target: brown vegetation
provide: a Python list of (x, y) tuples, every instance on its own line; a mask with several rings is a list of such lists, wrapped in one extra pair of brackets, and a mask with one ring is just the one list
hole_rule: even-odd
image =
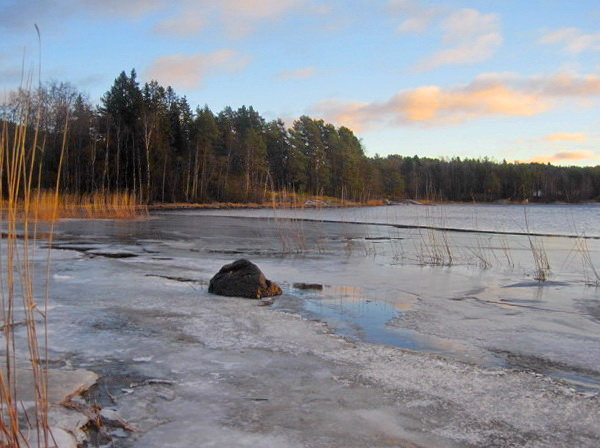
[[(58, 194), (48, 191), (38, 191), (33, 193), (27, 206), (27, 213), (37, 221), (53, 222), (58, 219), (71, 218), (96, 219), (131, 219), (147, 215), (147, 207), (139, 204), (134, 195), (127, 193), (95, 193), (78, 195), (72, 194)], [(17, 214), (23, 220), (26, 207), (23, 199), (19, 199), (16, 204)], [(7, 201), (1, 201), (1, 207), (4, 211), (8, 208)]]
[[(39, 164), (38, 144), (39, 138), (36, 124), (31, 146), (27, 144), (30, 115), (29, 108), (22, 108), (19, 115), (19, 124), (10, 130), (6, 124), (2, 127), (0, 139), (0, 171), (4, 177), (0, 183), (0, 197), (5, 198), (0, 218), (4, 228), (0, 254), (0, 284), (1, 292), (0, 307), (2, 323), (2, 367), (0, 371), (0, 446), (17, 448), (35, 443), (40, 447), (49, 447), (52, 443), (52, 437), (48, 423), (47, 333), (46, 329), (47, 301), (43, 304), (36, 303), (34, 287), (34, 267), (31, 258), (36, 237), (37, 224), (32, 205), (35, 199), (33, 188)], [(19, 385), (25, 382), (34, 384), (33, 406), (26, 409), (19, 396)], [(53, 217), (57, 194), (48, 199)], [(38, 319), (42, 320), (43, 334), (38, 335)], [(25, 337), (18, 331), (19, 325), (25, 328)]]

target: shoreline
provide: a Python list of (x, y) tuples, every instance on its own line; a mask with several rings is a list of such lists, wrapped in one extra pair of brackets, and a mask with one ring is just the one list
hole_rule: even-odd
[[(448, 227), (440, 227), (424, 225), (400, 224), (376, 222), (368, 222), (341, 220), (306, 218), (301, 217), (287, 218), (279, 218), (282, 219), (293, 219), (293, 221), (316, 223), (346, 224), (364, 226), (376, 226), (391, 227), (399, 229), (432, 230), (443, 232), (470, 233), (477, 234), (519, 236), (530, 237), (563, 238), (588, 240), (587, 239), (595, 240), (600, 239), (600, 235), (583, 235), (561, 234), (530, 232), (506, 231), (502, 231), (479, 229), (468, 229)], [(273, 220), (273, 217), (255, 216), (248, 216), (224, 215), (224, 217), (236, 219)], [(220, 209), (210, 209), (214, 211)], [(213, 217), (219, 215), (209, 215)]]
[(377, 200), (370, 203), (344, 202), (345, 203), (308, 201), (304, 202), (287, 202), (281, 203), (277, 202), (259, 203), (232, 203), (228, 202), (204, 203), (158, 203), (147, 205), (149, 211), (175, 210), (196, 209), (216, 210), (245, 209), (299, 209), (342, 208), (381, 207), (411, 205), (431, 206), (456, 205), (487, 205), (491, 206), (495, 205), (546, 206), (565, 206), (600, 205), (600, 202), (579, 202), (575, 203), (559, 202), (531, 202), (509, 201), (477, 202), (439, 201), (417, 200), (409, 200), (385, 203), (384, 201)]
[[(497, 235), (529, 237), (565, 238), (587, 240), (596, 240), (600, 239), (600, 235), (590, 235), (575, 233), (557, 233), (516, 230), (501, 230), (469, 228), (416, 224), (406, 224), (390, 222), (372, 221), (365, 220), (361, 221), (349, 219), (329, 219), (325, 217), (278, 216), (261, 216), (237, 214), (230, 214), (226, 212), (234, 212), (238, 210), (296, 210), (301, 211), (307, 208), (284, 208), (260, 207), (246, 208), (242, 207), (238, 208), (214, 208), (206, 207), (192, 208), (171, 208), (151, 210), (161, 212), (193, 210), (204, 210), (208, 212), (221, 210), (225, 213), (221, 215), (209, 212), (208, 216), (221, 216), (236, 219), (245, 219), (268, 220), (276, 219), (290, 220), (296, 222), (310, 222), (337, 224), (344, 225), (346, 224), (364, 226), (380, 226), (399, 229), (430, 230), (442, 232), (461, 233), (468, 233), (486, 235)], [(337, 207), (323, 207), (318, 210), (335, 210)], [(317, 210), (313, 206), (308, 210)]]

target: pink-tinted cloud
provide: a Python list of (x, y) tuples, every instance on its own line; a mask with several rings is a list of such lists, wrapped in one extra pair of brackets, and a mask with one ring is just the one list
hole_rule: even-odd
[(560, 45), (565, 52), (573, 54), (578, 54), (587, 51), (600, 51), (600, 33), (585, 33), (578, 29), (579, 28), (570, 27), (544, 33), (541, 37), (539, 41), (541, 44), (552, 45)]
[(414, 123), (431, 124), (452, 124), (487, 116), (531, 116), (544, 111), (548, 107), (540, 96), (513, 89), (503, 84), (473, 83), (464, 87), (445, 89), (435, 86), (427, 86), (399, 92), (387, 101), (370, 103), (325, 101), (316, 105), (313, 110), (328, 120), (345, 125), (358, 131), (376, 127)]
[(529, 76), (521, 76), (516, 73), (507, 72), (503, 73), (488, 73), (477, 76), (475, 83), (499, 83), (506, 84), (525, 91), (532, 92), (550, 98), (581, 98), (588, 99), (600, 95), (600, 76), (593, 74), (586, 74), (582, 75), (572, 72), (559, 72), (554, 74)]
[(573, 73), (560, 73), (547, 76), (534, 76), (524, 77), (514, 73), (489, 73), (478, 76), (469, 85), (450, 88), (443, 88), (436, 86), (426, 86), (399, 92), (386, 101), (375, 102), (342, 101), (330, 99), (321, 102), (313, 107), (312, 111), (331, 121), (348, 126), (358, 131), (378, 127), (391, 127), (405, 124), (418, 123), (433, 125), (458, 123), (488, 116), (531, 116), (559, 106), (561, 102), (585, 99), (589, 101), (600, 98), (600, 77), (596, 75), (580, 75)]
[(289, 80), (302, 80), (311, 78), (316, 75), (317, 71), (314, 67), (305, 67), (294, 70), (284, 71), (278, 74), (278, 79)]
[(248, 58), (241, 56), (235, 51), (228, 49), (223, 49), (209, 54), (196, 54), (192, 55), (178, 54), (164, 56), (157, 59), (150, 65), (144, 73), (144, 78), (149, 79), (155, 79), (162, 84), (176, 86), (185, 89), (193, 89), (200, 86), (205, 76), (217, 72), (234, 72), (244, 67), (249, 62)]
[(560, 133), (556, 133), (545, 136), (542, 140), (549, 142), (582, 142), (587, 140), (587, 135), (583, 133), (569, 133), (564, 132)]
[(452, 14), (442, 21), (443, 39), (444, 48), (420, 61), (415, 66), (415, 71), (426, 71), (440, 66), (470, 64), (487, 60), (504, 44), (498, 14), (484, 14), (472, 9), (462, 9)]
[(562, 151), (552, 154), (543, 154), (534, 156), (531, 160), (532, 162), (545, 163), (565, 163), (583, 161), (596, 161), (600, 162), (600, 155), (590, 150), (572, 150), (568, 151)]
[(579, 75), (572, 73), (559, 73), (546, 77), (542, 76), (538, 77), (534, 77), (530, 79), (531, 88), (537, 88), (546, 95), (560, 97), (586, 97), (600, 95), (600, 76), (593, 74), (583, 75)]

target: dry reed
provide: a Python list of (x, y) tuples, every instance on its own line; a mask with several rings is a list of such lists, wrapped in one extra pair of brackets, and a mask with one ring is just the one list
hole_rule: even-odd
[[(41, 221), (50, 222), (50, 232), (45, 234), (49, 240), (47, 246), (51, 248), (55, 223), (60, 218), (134, 218), (147, 213), (146, 208), (139, 205), (136, 196), (128, 193), (60, 194), (61, 176), (67, 143), (69, 115), (67, 110), (64, 126), (58, 167), (54, 190), (43, 191), (39, 188), (45, 139), (39, 129), (40, 111), (34, 117), (29, 104), (22, 104), (15, 122), (2, 121), (0, 132), (0, 224), (2, 228), (0, 244), (0, 332), (2, 336), (0, 351), (0, 448), (18, 448), (27, 447), (52, 448), (56, 446), (48, 421), (48, 333), (47, 326), (50, 268), (50, 248), (44, 263), (35, 255), (36, 240), (41, 237), (37, 227)], [(35, 282), (35, 266), (45, 268), (46, 282)], [(31, 404), (23, 403), (26, 398)], [(44, 303), (37, 303), (40, 297)]]
[[(30, 215), (39, 221), (53, 222), (58, 219), (69, 218), (98, 219), (130, 219), (147, 215), (147, 207), (139, 204), (135, 195), (128, 193), (102, 193), (80, 194), (58, 194), (48, 191), (36, 191), (28, 206)], [(22, 215), (25, 211), (24, 200), (19, 200), (17, 204), (18, 213)], [(6, 209), (7, 203), (3, 200), (1, 208)]]
[(576, 249), (579, 254), (581, 258), (582, 267), (585, 279), (586, 284), (593, 286), (600, 286), (600, 272), (596, 267), (592, 259), (591, 253), (588, 245), (587, 240), (584, 235), (580, 235), (576, 240)]
[[(55, 446), (48, 423), (47, 376), (47, 332), (46, 328), (47, 302), (40, 307), (35, 298), (33, 255), (37, 228), (37, 224), (32, 205), (35, 199), (33, 184), (43, 146), (38, 147), (38, 120), (30, 126), (31, 115), (28, 105), (23, 105), (18, 122), (9, 128), (7, 122), (3, 123), (0, 139), (0, 197), (4, 198), (0, 219), (4, 228), (0, 248), (0, 306), (3, 342), (2, 352), (3, 362), (0, 371), (0, 446), (14, 448), (30, 446), (47, 447)], [(32, 384), (33, 405), (26, 408), (20, 396), (24, 384)], [(36, 319), (43, 318), (43, 336), (39, 337)], [(25, 328), (24, 339), (17, 329), (18, 325)], [(27, 134), (33, 132), (32, 138)]]

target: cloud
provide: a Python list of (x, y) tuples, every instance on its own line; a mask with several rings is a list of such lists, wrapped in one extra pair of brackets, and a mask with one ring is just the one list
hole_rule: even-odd
[(195, 35), (202, 31), (206, 26), (209, 20), (202, 13), (190, 13), (188, 11), (177, 15), (167, 18), (155, 25), (154, 31), (159, 34), (168, 35), (174, 37), (187, 37)]
[(484, 14), (472, 9), (462, 9), (450, 15), (442, 21), (443, 40), (444, 48), (419, 62), (415, 67), (415, 71), (426, 71), (440, 66), (470, 64), (487, 60), (504, 44), (498, 14)]
[(543, 140), (549, 142), (582, 142), (587, 140), (587, 135), (583, 133), (554, 133), (544, 137)]
[(34, 23), (40, 24), (43, 32), (46, 26), (64, 23), (65, 19), (76, 14), (83, 13), (93, 18), (98, 17), (122, 17), (130, 19), (136, 19), (150, 13), (168, 6), (167, 0), (39, 0), (12, 0), (8, 0), (9, 5), (0, 13), (0, 27), (16, 30), (27, 30), (32, 33)]
[(248, 58), (240, 56), (237, 52), (229, 49), (223, 49), (207, 54), (184, 55), (180, 53), (161, 57), (152, 62), (145, 72), (143, 77), (147, 79), (155, 79), (163, 84), (175, 86), (185, 89), (193, 89), (200, 86), (205, 76), (217, 72), (234, 72), (244, 67), (249, 62)]
[(543, 154), (534, 156), (530, 161), (532, 162), (545, 163), (564, 163), (587, 160), (588, 161), (600, 160), (600, 155), (590, 150), (572, 150), (568, 151), (562, 151), (552, 154)]
[(572, 54), (578, 54), (587, 51), (600, 51), (600, 33), (585, 33), (577, 28), (569, 27), (543, 33), (539, 41), (539, 43), (547, 45), (561, 45), (564, 52)]
[(412, 0), (390, 0), (388, 4), (388, 10), (393, 13), (402, 15), (404, 19), (397, 29), (398, 33), (423, 33), (437, 17), (441, 14), (441, 10), (436, 7), (426, 6), (425, 2), (419, 2)]
[[(589, 103), (600, 97), (600, 75), (581, 75), (574, 73), (561, 73), (539, 76), (522, 76), (510, 73), (488, 73), (479, 75), (468, 85), (445, 88), (437, 86), (425, 86), (399, 92), (386, 101), (375, 102), (342, 101), (331, 99), (325, 100), (313, 106), (312, 111), (331, 121), (348, 126), (357, 131), (380, 127), (390, 127), (417, 123), (431, 125), (453, 124), (490, 116), (530, 116), (537, 115), (561, 104), (559, 100), (564, 101), (585, 99)], [(562, 134), (563, 138), (568, 134)]]
[(592, 97), (600, 95), (600, 76), (593, 74), (580, 74), (573, 72), (563, 71), (552, 74), (544, 75), (522, 76), (516, 73), (509, 72), (497, 73), (485, 73), (476, 77), (475, 82), (480, 84), (489, 83), (502, 83), (512, 85), (513, 87), (536, 93), (551, 98), (581, 98), (588, 99)]
[(537, 88), (546, 95), (560, 97), (587, 97), (600, 94), (600, 76), (592, 74), (586, 75), (578, 75), (574, 73), (566, 73), (559, 73), (546, 77), (534, 77), (530, 79), (531, 88)]
[(278, 79), (289, 80), (302, 80), (310, 78), (316, 75), (316, 71), (315, 67), (305, 67), (294, 70), (284, 71), (278, 74)]
[(356, 131), (363, 131), (368, 129), (374, 127), (377, 122), (381, 123), (389, 120), (391, 117), (383, 112), (377, 113), (376, 109), (383, 107), (377, 103), (347, 102), (342, 102), (331, 99), (327, 99), (315, 105), (311, 109), (312, 113), (323, 118), (327, 121), (345, 126)]
[(502, 84), (480, 83), (475, 82), (463, 87), (444, 89), (437, 86), (426, 86), (410, 90), (401, 91), (385, 102), (364, 103), (327, 100), (316, 105), (313, 110), (328, 120), (348, 126), (358, 131), (376, 127), (415, 123), (428, 124), (453, 124), (487, 116), (530, 116), (543, 112), (548, 107), (538, 95), (516, 90)]
[(0, 27), (16, 30), (33, 29), (33, 23), (39, 23), (43, 29), (50, 25), (55, 26), (62, 23), (71, 16), (84, 15), (93, 19), (103, 18), (136, 20), (160, 11), (161, 20), (153, 27), (157, 33), (180, 37), (190, 37), (202, 31), (207, 23), (217, 23), (224, 27), (228, 35), (238, 37), (245, 35), (254, 30), (260, 22), (274, 21), (293, 11), (301, 11), (308, 14), (324, 14), (330, 10), (326, 2), (319, 0), (222, 0), (216, 1), (200, 0), (47, 0), (6, 0), (9, 4), (0, 15)]
[(221, 0), (217, 2), (185, 0), (179, 0), (179, 4), (175, 14), (168, 17), (155, 26), (155, 31), (162, 34), (166, 34), (178, 37), (187, 37), (195, 35), (203, 29), (205, 24), (216, 22), (223, 26), (228, 36), (233, 37), (242, 37), (253, 31), (259, 23), (278, 20), (286, 14), (301, 9), (317, 14), (323, 14), (325, 10), (311, 4), (311, 0), (255, 0), (251, 2), (244, 0)]

